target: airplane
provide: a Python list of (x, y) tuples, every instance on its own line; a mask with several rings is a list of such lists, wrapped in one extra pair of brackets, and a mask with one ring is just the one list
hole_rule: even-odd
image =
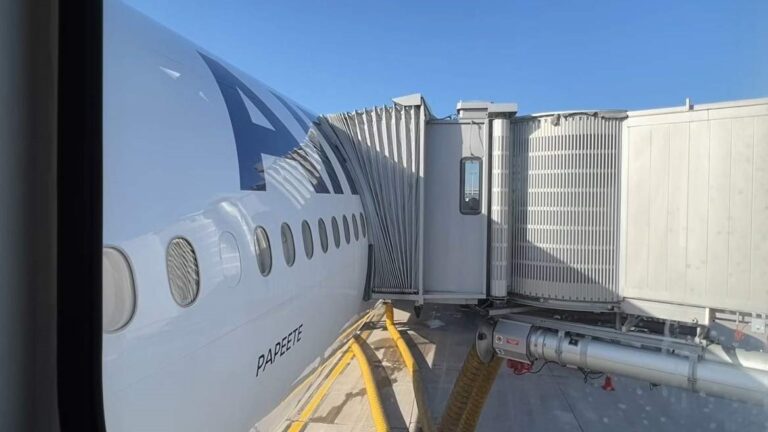
[(367, 221), (353, 179), (339, 151), (325, 140), (312, 123), (316, 116), (297, 103), (118, 1), (104, 3), (104, 192), (104, 290), (103, 383), (106, 427), (108, 431), (166, 430), (271, 430), (273, 425), (262, 421), (324, 358), (336, 337), (374, 304), (363, 299), (368, 257)]

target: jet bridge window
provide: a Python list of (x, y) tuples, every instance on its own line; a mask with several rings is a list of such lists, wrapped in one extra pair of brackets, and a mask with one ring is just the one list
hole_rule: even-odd
[(269, 238), (267, 232), (262, 226), (258, 226), (254, 232), (254, 241), (256, 252), (257, 263), (260, 271), (263, 276), (266, 276), (270, 273), (272, 265), (272, 258)]
[(290, 267), (294, 264), (295, 260), (295, 246), (294, 239), (291, 228), (287, 223), (283, 223), (281, 227), (281, 238), (283, 250), (284, 257), (286, 264)]
[(481, 196), (482, 160), (478, 157), (466, 157), (461, 159), (460, 172), (460, 213), (467, 215), (476, 215), (481, 213)]

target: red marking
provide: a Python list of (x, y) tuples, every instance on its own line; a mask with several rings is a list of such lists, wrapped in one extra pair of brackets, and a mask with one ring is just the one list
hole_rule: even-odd
[(511, 345), (518, 346), (520, 343), (520, 341), (516, 339), (508, 338), (506, 339), (506, 343)]
[(606, 374), (603, 385), (600, 387), (604, 390), (607, 391), (615, 391), (614, 385), (613, 385), (611, 376), (607, 375)]
[(531, 364), (526, 363), (518, 361), (511, 359), (507, 359), (507, 367), (513, 370), (514, 375), (522, 375), (527, 373), (531, 371)]
[(743, 340), (744, 339), (746, 335), (742, 330), (738, 329), (737, 328), (734, 332), (734, 337), (735, 341), (739, 342)]

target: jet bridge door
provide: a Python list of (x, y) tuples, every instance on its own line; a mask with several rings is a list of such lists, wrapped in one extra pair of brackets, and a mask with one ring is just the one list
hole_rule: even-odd
[(473, 302), (486, 296), (489, 190), (488, 123), (486, 119), (438, 121), (428, 122), (425, 141), (424, 254), (424, 281), (423, 300), (429, 302)]

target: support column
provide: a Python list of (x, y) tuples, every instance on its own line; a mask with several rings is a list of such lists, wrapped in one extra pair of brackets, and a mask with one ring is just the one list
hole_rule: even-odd
[(503, 299), (507, 297), (507, 288), (509, 280), (509, 258), (508, 254), (509, 238), (508, 226), (509, 222), (509, 155), (510, 121), (506, 119), (493, 119), (492, 124), (492, 150), (490, 179), (491, 183), (490, 246), (490, 296), (495, 299)]

